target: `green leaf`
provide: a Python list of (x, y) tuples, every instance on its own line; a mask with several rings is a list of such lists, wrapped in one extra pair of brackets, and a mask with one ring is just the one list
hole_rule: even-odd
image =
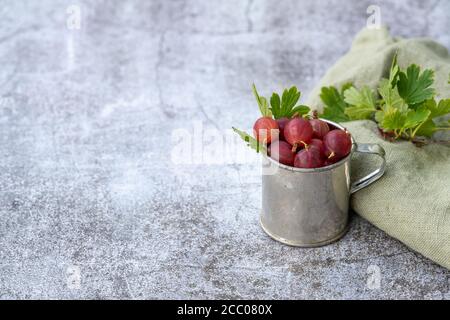
[(416, 134), (418, 136), (432, 137), (432, 136), (437, 129), (435, 123), (430, 119), (423, 123), (417, 131)]
[(410, 109), (407, 113), (405, 121), (403, 128), (407, 129), (414, 128), (415, 128), (428, 119), (431, 113), (431, 111), (426, 108), (426, 107), (422, 105), (415, 110)]
[(343, 96), (345, 91), (350, 88), (354, 86), (353, 85), (351, 82), (346, 82), (348, 83), (344, 83), (341, 88), (341, 92), (340, 90), (342, 96)]
[(378, 110), (377, 112), (376, 110), (374, 117), (376, 122), (379, 123), (380, 126), (383, 121), (385, 112), (384, 110)]
[(272, 116), (271, 112), (269, 108), (269, 105), (266, 98), (263, 97), (258, 94), (255, 84), (252, 85), (252, 90), (259, 107), (262, 116), (266, 116), (270, 117)]
[(339, 92), (335, 87), (332, 86), (328, 87), (322, 87), (320, 97), (325, 106), (321, 117), (330, 120), (337, 122), (344, 122), (349, 120), (349, 117), (345, 114), (345, 110), (348, 105), (344, 100), (343, 93), (346, 91)]
[(397, 85), (399, 94), (409, 106), (415, 105), (433, 97), (435, 93), (434, 89), (430, 87), (433, 83), (434, 79), (434, 71), (430, 69), (426, 69), (420, 75), (420, 67), (412, 63), (407, 69), (406, 73), (402, 72), (403, 71), (399, 72), (399, 79)]
[(348, 115), (351, 120), (369, 119), (376, 110), (374, 97), (373, 92), (369, 87), (365, 86), (360, 90), (358, 91), (355, 87), (351, 87), (344, 92), (344, 99), (347, 104), (352, 105), (345, 109), (345, 114)]
[(245, 132), (238, 129), (234, 127), (231, 128), (246, 142), (249, 147), (255, 150), (257, 151), (255, 152), (259, 152), (261, 151), (266, 152), (266, 149), (264, 145), (259, 143), (255, 138)]
[[(396, 87), (392, 87), (391, 80), (387, 79), (382, 79), (379, 84), (378, 91), (382, 98), (381, 103), (380, 110), (375, 112), (375, 119), (378, 123), (381, 128), (386, 131), (395, 130), (401, 130), (408, 110), (408, 107), (401, 97), (399, 96), (398, 91)], [(388, 122), (384, 123), (385, 114), (389, 114), (386, 121)]]
[(407, 111), (408, 107), (399, 94), (397, 88), (391, 86), (391, 84), (390, 80), (386, 79), (382, 79), (379, 84), (378, 91), (382, 98), (384, 105), (389, 109), (393, 108), (398, 109), (403, 112), (403, 111)]
[(339, 108), (342, 112), (343, 112), (347, 105), (344, 100), (342, 95), (340, 93), (335, 87), (331, 86), (329, 87), (322, 87), (320, 97), (323, 102), (326, 106)]
[(391, 87), (392, 88), (394, 88), (396, 85), (398, 80), (400, 69), (397, 62), (397, 52), (396, 52), (393, 58), (391, 65), (389, 76), (389, 80), (388, 80)]
[(380, 124), (382, 129), (386, 131), (395, 130), (401, 130), (404, 126), (406, 118), (406, 114), (401, 112), (397, 109), (393, 109), (392, 111), (384, 113), (382, 121)]
[(437, 105), (435, 99), (431, 99), (426, 101), (425, 101), (424, 105), (431, 113), (430, 118), (435, 118), (440, 116), (447, 115), (450, 111), (450, 99), (441, 99)]
[(308, 106), (304, 105), (298, 105), (291, 110), (289, 118), (290, 117), (291, 117), (295, 114), (299, 114), (297, 115), (302, 116), (309, 113), (310, 112), (310, 108)]
[(281, 99), (277, 93), (273, 93), (270, 100), (270, 105), (271, 105), (270, 109), (275, 119), (280, 119), (278, 118), (286, 117), (290, 118), (296, 113), (300, 114), (309, 113), (309, 108), (305, 113), (305, 106), (295, 106), (300, 98), (301, 94), (294, 85), (290, 89), (286, 89), (283, 91)]
[(289, 90), (285, 89), (283, 92), (281, 103), (281, 107), (282, 109), (284, 114), (288, 114), (299, 100), (301, 93), (296, 90), (298, 89), (294, 86), (289, 89)]
[(271, 107), (270, 109), (275, 119), (277, 119), (281, 118), (281, 103), (279, 95), (277, 93), (273, 93), (270, 99), (270, 103)]
[(369, 87), (365, 86), (364, 86), (358, 91), (355, 87), (351, 87), (344, 92), (344, 101), (349, 104), (351, 105), (358, 106), (362, 106), (375, 108), (375, 102), (373, 94), (373, 92)]
[(375, 111), (376, 111), (374, 108), (361, 106), (350, 106), (352, 107), (347, 107), (345, 110), (345, 114), (352, 120), (370, 119)]
[(269, 104), (266, 98), (264, 97), (260, 97), (261, 104), (260, 109), (262, 115), (268, 117), (272, 117), (271, 110), (270, 112)]
[(280, 97), (277, 93), (273, 93), (271, 97), (270, 102), (271, 106), (270, 109), (274, 118), (277, 119), (281, 118), (283, 114), (283, 111), (281, 107), (281, 101)]

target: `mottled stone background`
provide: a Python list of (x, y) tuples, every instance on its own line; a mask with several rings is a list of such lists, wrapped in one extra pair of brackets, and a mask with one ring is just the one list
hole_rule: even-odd
[[(227, 157), (245, 149), (241, 144), (229, 150), (216, 140), (204, 137), (203, 158), (192, 159), (192, 164), (176, 164), (174, 158), (184, 146), (172, 135), (177, 132), (189, 137), (200, 125), (211, 132), (218, 129), (222, 133), (233, 125), (243, 128), (249, 128), (259, 113), (250, 91), (250, 83), (255, 82), (263, 94), (296, 83), (306, 94), (330, 66), (349, 48), (352, 38), (367, 22), (366, 8), (371, 4), (380, 5), (382, 22), (390, 25), (393, 34), (400, 36), (429, 36), (450, 47), (450, 1), (274, 1), (245, 0), (55, 1), (1, 1), (0, 17), (0, 298), (284, 298), (450, 298), (450, 272), (434, 264), (356, 216), (352, 220), (350, 232), (339, 242), (319, 249), (299, 249), (282, 245), (268, 238), (259, 227), (260, 191), (258, 164), (229, 161)], [(71, 3), (82, 9), (80, 29), (67, 28), (67, 21), (72, 15)], [(380, 287), (366, 284), (378, 270), (381, 278)]]

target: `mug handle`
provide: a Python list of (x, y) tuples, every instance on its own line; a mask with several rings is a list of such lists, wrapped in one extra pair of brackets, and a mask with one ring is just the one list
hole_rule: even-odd
[(352, 183), (350, 190), (351, 195), (352, 194), (369, 185), (380, 178), (384, 174), (386, 165), (385, 151), (380, 145), (376, 144), (356, 144), (356, 148), (355, 152), (362, 153), (373, 154), (377, 155), (382, 158), (382, 163), (380, 167), (362, 178)]

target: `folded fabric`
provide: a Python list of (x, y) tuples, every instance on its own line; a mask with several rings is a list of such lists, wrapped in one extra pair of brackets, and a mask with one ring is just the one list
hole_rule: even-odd
[[(380, 136), (375, 121), (350, 121), (344, 124), (354, 136), (356, 141), (362, 143), (378, 143), (385, 149), (387, 164), (385, 175), (379, 180), (368, 187), (355, 193), (351, 200), (351, 207), (360, 215), (376, 226), (416, 251), (450, 270), (450, 148), (444, 144), (431, 143), (420, 148), (408, 141), (388, 142)], [(322, 106), (319, 96), (321, 87), (332, 85), (339, 87), (344, 83), (353, 82), (356, 87), (367, 85), (375, 89), (383, 76), (387, 78), (393, 55), (398, 52), (398, 64), (403, 68), (414, 62), (424, 68), (431, 68), (435, 70), (435, 87), (441, 98), (450, 98), (450, 87), (448, 80), (450, 69), (450, 57), (446, 48), (429, 39), (401, 39), (391, 37), (386, 28), (361, 31), (354, 40), (351, 50), (330, 69), (319, 84), (312, 92), (306, 103), (320, 110)], [(352, 177), (360, 177), (376, 166), (377, 157), (365, 155), (357, 155), (352, 162)]]

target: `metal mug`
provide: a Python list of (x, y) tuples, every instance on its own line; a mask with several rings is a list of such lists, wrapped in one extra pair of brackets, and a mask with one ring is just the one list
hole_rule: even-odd
[[(356, 144), (352, 137), (352, 148), (349, 155), (336, 163), (325, 167), (310, 169), (297, 168), (284, 165), (269, 157), (264, 157), (264, 162), (275, 170), (267, 174), (262, 174), (262, 211), (260, 219), (260, 223), (264, 231), (271, 237), (276, 240), (289, 245), (303, 247), (313, 247), (322, 246), (336, 241), (346, 233), (348, 226), (349, 216), (348, 212), (350, 195), (374, 182), (384, 174), (386, 162), (384, 157), (385, 153), (384, 149), (377, 144)], [(354, 152), (374, 154), (381, 157), (382, 163), (380, 167), (366, 176), (350, 184), (351, 164), (351, 157)], [(331, 121), (320, 119), (339, 129), (345, 128)]]

